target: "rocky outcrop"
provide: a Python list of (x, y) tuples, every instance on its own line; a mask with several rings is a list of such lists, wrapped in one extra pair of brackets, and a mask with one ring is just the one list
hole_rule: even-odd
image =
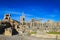
[(14, 27), (8, 22), (1, 22), (0, 29), (0, 34), (5, 35), (17, 35), (18, 33)]

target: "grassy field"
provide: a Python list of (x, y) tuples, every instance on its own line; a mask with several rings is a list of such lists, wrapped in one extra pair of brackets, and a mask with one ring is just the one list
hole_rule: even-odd
[(46, 32), (49, 34), (60, 34), (60, 32)]

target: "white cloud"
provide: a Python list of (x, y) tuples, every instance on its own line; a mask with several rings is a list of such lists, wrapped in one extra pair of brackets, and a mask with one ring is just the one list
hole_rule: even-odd
[[(38, 20), (42, 20), (42, 22), (44, 22), (51, 18), (52, 18), (56, 17), (56, 15), (47, 15), (43, 18), (38, 17), (30, 14), (27, 14), (23, 12), (26, 17), (26, 20), (31, 20), (31, 18), (34, 18)], [(21, 14), (22, 16), (22, 12), (18, 12), (10, 11), (5, 11), (5, 13), (8, 13), (13, 14), (18, 16), (13, 16), (12, 14), (12, 19), (15, 19), (19, 21), (20, 19)], [(46, 18), (49, 17), (50, 17), (50, 18)], [(20, 15), (20, 16), (19, 17), (19, 15)], [(53, 19), (51, 19), (51, 20), (52, 20)]]
[(19, 14), (20, 16), (21, 12), (18, 12), (10, 11), (5, 11), (5, 13), (14, 14)]
[(51, 17), (56, 17), (56, 15), (48, 15)]
[(51, 15), (47, 15), (44, 17), (49, 18), (53, 18), (57, 16), (52, 14)]

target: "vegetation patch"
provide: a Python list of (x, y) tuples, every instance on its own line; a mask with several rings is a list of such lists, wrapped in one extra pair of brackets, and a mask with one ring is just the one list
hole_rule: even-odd
[(36, 32), (32, 32), (29, 34), (36, 34)]
[(29, 32), (28, 34), (30, 35), (38, 33), (36, 32)]
[(60, 34), (60, 32), (46, 32), (49, 34)]

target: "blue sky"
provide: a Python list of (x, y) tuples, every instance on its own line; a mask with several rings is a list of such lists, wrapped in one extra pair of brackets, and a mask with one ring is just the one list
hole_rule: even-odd
[(20, 17), (22, 14), (23, 11), (26, 17), (26, 20), (31, 20), (29, 19), (34, 18), (38, 19), (43, 18), (45, 20), (52, 19), (50, 20), (59, 21), (60, 19), (60, 0), (0, 0), (0, 20), (2, 20), (4, 16), (4, 14), (8, 14), (7, 13), (11, 14), (11, 18), (15, 20), (19, 20), (18, 21), (20, 20)]

